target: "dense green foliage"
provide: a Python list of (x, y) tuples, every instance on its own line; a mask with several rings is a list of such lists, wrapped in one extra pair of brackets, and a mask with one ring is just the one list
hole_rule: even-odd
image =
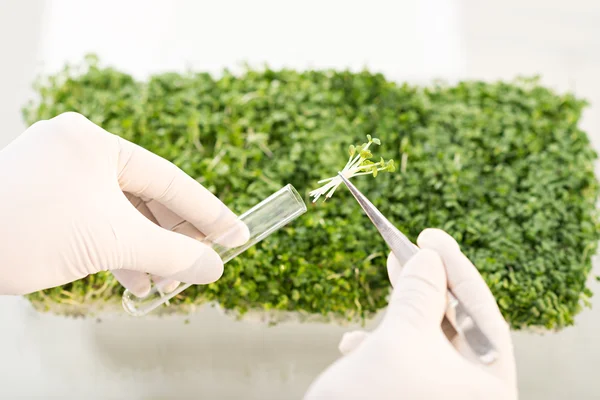
[[(376, 153), (396, 161), (398, 170), (376, 177), (358, 177), (354, 182), (401, 229), (413, 239), (426, 227), (440, 227), (453, 235), (481, 271), (512, 327), (539, 326), (555, 329), (569, 325), (592, 292), (585, 286), (599, 234), (595, 208), (598, 186), (592, 169), (596, 156), (585, 133), (577, 127), (585, 103), (569, 94), (557, 94), (533, 80), (488, 83), (476, 81), (426, 87), (396, 84), (373, 72), (326, 71), (250, 70), (238, 76), (226, 71), (218, 78), (202, 73), (164, 73), (141, 82), (115, 69), (101, 67), (91, 56), (86, 64), (43, 79), (35, 86), (40, 97), (23, 110), (27, 124), (68, 111), (78, 111), (103, 127), (172, 161), (207, 187), (239, 213), (289, 182), (304, 194), (310, 210), (297, 221), (228, 264), (222, 279), (212, 285), (189, 288), (174, 303), (195, 303), (215, 299), (225, 308), (243, 312), (249, 309), (281, 309), (353, 319), (363, 318), (384, 307), (389, 288), (385, 265), (387, 247), (345, 189), (327, 201), (311, 204), (307, 194), (346, 163), (348, 145), (363, 141), (368, 133), (383, 141)], [(57, 302), (76, 304), (87, 300), (118, 298), (122, 289), (109, 274), (101, 274), (79, 282), (29, 296), (33, 301), (47, 305)]]

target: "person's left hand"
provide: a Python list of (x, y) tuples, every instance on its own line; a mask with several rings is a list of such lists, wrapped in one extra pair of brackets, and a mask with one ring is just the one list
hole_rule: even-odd
[(199, 241), (208, 235), (219, 235), (216, 242), (227, 247), (240, 246), (249, 239), (248, 228), (213, 194), (170, 162), (134, 144), (104, 130), (81, 115), (70, 112), (35, 124), (0, 152), (0, 294), (23, 294), (65, 284), (101, 271), (111, 271), (119, 281), (135, 295), (142, 296), (150, 290), (150, 276), (171, 278), (163, 282), (162, 290), (167, 291), (178, 281), (195, 284), (206, 284), (216, 281), (223, 273), (223, 261), (209, 245)]

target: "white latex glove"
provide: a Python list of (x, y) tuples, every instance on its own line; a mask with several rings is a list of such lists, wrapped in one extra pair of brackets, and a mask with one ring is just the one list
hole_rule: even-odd
[[(391, 279), (397, 277), (387, 312), (379, 326), (371, 333), (359, 331), (346, 334), (340, 344), (340, 349), (345, 355), (326, 370), (313, 384), (306, 395), (305, 399), (405, 399), (516, 400), (517, 396), (515, 363), (509, 328), (502, 316), (490, 291), (477, 270), (461, 252), (455, 240), (440, 230), (429, 229), (422, 232), (418, 240), (420, 251), (402, 269), (393, 255), (388, 258), (388, 270)], [(446, 298), (448, 285), (469, 310), (498, 349), (499, 359), (490, 366), (481, 365), (459, 336), (450, 342), (442, 331), (440, 325), (446, 309)]]
[(235, 221), (237, 216), (206, 189), (170, 162), (134, 144), (109, 133), (77, 113), (65, 113), (53, 119), (36, 123), (0, 152), (0, 288), (0, 294), (24, 294), (64, 284), (101, 271), (111, 270), (120, 282), (135, 294), (142, 295), (150, 289), (150, 279), (147, 273), (193, 284), (206, 284), (217, 280), (223, 273), (223, 261), (210, 247), (196, 240), (213, 233), (218, 234), (234, 225), (232, 232), (219, 241), (224, 246), (239, 246), (248, 239), (248, 227)]

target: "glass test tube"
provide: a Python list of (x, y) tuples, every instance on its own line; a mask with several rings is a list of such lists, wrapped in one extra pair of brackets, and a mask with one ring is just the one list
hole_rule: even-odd
[[(307, 208), (301, 196), (292, 185), (288, 184), (240, 216), (231, 229), (237, 229), (240, 221), (246, 225), (249, 231), (249, 240), (241, 246), (230, 248), (213, 243), (217, 237), (208, 237), (202, 241), (208, 244), (218, 253), (222, 260), (226, 263), (307, 211)], [(123, 294), (122, 303), (125, 310), (130, 314), (136, 316), (143, 316), (191, 286), (191, 284), (181, 283), (173, 290), (167, 293), (162, 293), (156, 281), (147, 295), (139, 298), (127, 290)], [(220, 233), (219, 237), (225, 237), (232, 232), (225, 231)]]

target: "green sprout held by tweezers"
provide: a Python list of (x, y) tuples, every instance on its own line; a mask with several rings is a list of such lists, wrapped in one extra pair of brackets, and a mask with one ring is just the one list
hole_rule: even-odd
[[(368, 142), (357, 146), (350, 145), (349, 150), (350, 158), (341, 172), (348, 180), (356, 176), (372, 174), (375, 178), (379, 171), (386, 171), (393, 172), (395, 169), (393, 158), (386, 162), (382, 157), (379, 162), (375, 163), (370, 160), (373, 156), (369, 148), (372, 144), (381, 145), (380, 139), (370, 137), (372, 135), (367, 135)], [(336, 176), (321, 180), (317, 183), (324, 185), (317, 189), (310, 192), (309, 196), (314, 197), (313, 203), (317, 201), (324, 194), (326, 199), (331, 197), (335, 191), (342, 183), (341, 179), (336, 173)]]

